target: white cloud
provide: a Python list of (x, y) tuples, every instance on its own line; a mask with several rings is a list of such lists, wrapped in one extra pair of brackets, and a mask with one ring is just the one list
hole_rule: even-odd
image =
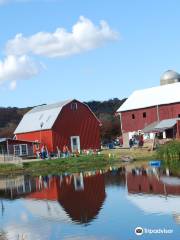
[(17, 83), (17, 81), (13, 80), (14, 81), (10, 82), (9, 88), (11, 89), (9, 90), (13, 90), (12, 91), (16, 89)]
[[(109, 41), (113, 41), (118, 39), (118, 33), (111, 29), (109, 25), (104, 21), (100, 21), (99, 26), (94, 25), (92, 21), (82, 16), (81, 16), (77, 22), (72, 27), (72, 31), (68, 32), (66, 29), (60, 28), (53, 32), (39, 32), (35, 34), (28, 37), (23, 36), (23, 34), (17, 34), (14, 38), (7, 41), (5, 49), (6, 57), (2, 62), (0, 59), (0, 85), (8, 82), (10, 90), (15, 90), (17, 85), (17, 81), (31, 78), (36, 75), (39, 74), (40, 70), (45, 68), (43, 64), (35, 62), (30, 56), (35, 55), (45, 56), (50, 58), (70, 56), (75, 54), (79, 54), (102, 46)], [(11, 2), (26, 1), (30, 0), (0, 0), (0, 4)]]
[(36, 75), (40, 72), (41, 68), (41, 66), (40, 64), (35, 62), (29, 57), (25, 55), (21, 56), (17, 56), (9, 55), (3, 60), (5, 61), (0, 61), (0, 84), (2, 84), (8, 81), (10, 81), (10, 89), (12, 90), (16, 88), (16, 82), (17, 80), (21, 80), (28, 79)]
[(110, 27), (105, 21), (101, 21), (99, 26), (95, 26), (90, 20), (82, 16), (81, 16), (76, 24), (72, 28), (72, 32), (68, 32), (67, 30), (62, 28), (58, 28), (55, 32), (49, 33), (51, 32), (39, 32), (33, 35), (28, 37), (24, 37), (23, 34), (17, 34), (14, 39), (9, 40), (6, 45), (6, 50), (7, 54), (19, 55), (30, 54), (40, 55), (48, 57), (61, 57), (68, 56), (81, 53), (87, 51), (103, 46), (106, 42), (116, 40), (118, 36), (117, 32), (113, 31)]
[(8, 3), (10, 1), (8, 0), (0, 0), (0, 5), (3, 4)]

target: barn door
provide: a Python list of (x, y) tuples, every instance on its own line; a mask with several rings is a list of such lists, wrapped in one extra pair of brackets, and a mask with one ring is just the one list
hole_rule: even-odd
[(78, 136), (71, 136), (71, 148), (72, 152), (78, 152), (76, 151), (80, 152), (80, 137)]

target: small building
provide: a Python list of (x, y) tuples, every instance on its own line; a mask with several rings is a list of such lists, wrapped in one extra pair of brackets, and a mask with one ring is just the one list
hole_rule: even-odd
[(67, 100), (67, 101), (46, 105), (38, 106), (26, 113), (16, 129), (14, 133), (18, 140), (32, 141), (40, 143), (40, 148), (42, 145), (46, 146), (48, 151), (54, 153), (58, 151), (62, 151), (64, 145), (67, 145), (70, 151), (73, 152), (79, 151), (86, 149), (100, 149), (100, 129), (101, 123), (87, 105), (79, 101), (75, 100)]
[(180, 81), (180, 75), (173, 71), (169, 70), (165, 72), (161, 78), (161, 85), (159, 86), (141, 90), (137, 90), (133, 92), (130, 96), (121, 106), (117, 111), (120, 115), (121, 121), (121, 126), (123, 138), (123, 145), (128, 148), (130, 138), (135, 134), (143, 134), (145, 138), (154, 138), (154, 133), (150, 132), (146, 134), (142, 131), (148, 126), (152, 124), (156, 124), (163, 120), (170, 119), (180, 118), (180, 84), (179, 79)]
[(14, 157), (19, 157), (23, 158), (32, 157), (34, 156), (34, 148), (36, 144), (35, 142), (23, 140), (19, 140), (8, 138), (0, 138), (0, 161), (2, 162), (9, 161), (13, 160)]
[(143, 133), (145, 134), (149, 134), (154, 133), (158, 134), (160, 138), (165, 139), (173, 139), (180, 138), (180, 118), (174, 118), (172, 119), (168, 119), (162, 120), (158, 122), (155, 122), (149, 125), (143, 129)]

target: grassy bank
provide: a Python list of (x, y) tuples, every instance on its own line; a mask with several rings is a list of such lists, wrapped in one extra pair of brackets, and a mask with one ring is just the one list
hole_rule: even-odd
[(23, 167), (22, 165), (10, 164), (0, 164), (0, 174), (8, 174), (15, 173), (19, 173), (23, 172)]
[(116, 158), (111, 157), (111, 158), (108, 157), (103, 155), (97, 156), (99, 155), (93, 155), (89, 156), (81, 156), (77, 157), (65, 158), (50, 160), (43, 160), (39, 162), (35, 162), (25, 163), (23, 165), (25, 171), (35, 173), (44, 173), (42, 174), (49, 173), (59, 173), (66, 172), (71, 173), (83, 171), (88, 171), (93, 170), (104, 169), (108, 167), (120, 164), (120, 161)]
[(47, 160), (43, 160), (36, 162), (31, 162), (23, 163), (22, 165), (6, 164), (8, 165), (1, 164), (0, 167), (0, 174), (10, 174), (23, 173), (39, 175), (40, 174), (53, 174), (66, 172), (71, 173), (83, 171), (87, 171), (94, 170), (103, 169), (107, 168), (111, 166), (116, 166), (120, 164), (120, 160), (114, 157), (109, 157), (105, 155), (99, 155), (101, 156), (96, 155), (92, 155), (90, 156), (83, 156), (68, 158), (55, 159)]
[(159, 148), (157, 151), (157, 153), (158, 157), (165, 160), (170, 162), (175, 161), (180, 161), (180, 141), (174, 140), (176, 141), (172, 141), (161, 146)]
[(101, 169), (105, 169), (114, 166), (120, 166), (124, 164), (121, 160), (124, 156), (128, 156), (133, 158), (134, 162), (133, 164), (137, 165), (143, 164), (150, 160), (155, 159), (159, 159), (163, 160), (163, 167), (166, 168), (166, 167), (170, 168), (172, 173), (176, 175), (180, 175), (180, 142), (178, 142), (167, 144), (159, 148), (157, 152), (155, 151), (149, 151), (145, 148), (139, 149), (123, 149), (103, 150), (100, 155), (92, 155), (66, 158), (35, 161), (37, 162), (27, 162), (20, 165), (10, 164), (0, 164), (0, 175), (19, 174), (30, 174), (37, 175), (56, 174), (65, 172), (72, 173), (83, 171), (91, 171)]
[(4, 165), (0, 164), (0, 174), (22, 173), (35, 174), (52, 174), (65, 172), (72, 173), (76, 172), (103, 169), (107, 168), (111, 166), (118, 166), (122, 165), (121, 157), (125, 156), (129, 156), (133, 157), (135, 161), (141, 160), (145, 161), (153, 158), (154, 154), (144, 149), (130, 149), (132, 150), (126, 149), (114, 149), (112, 150), (105, 150), (99, 155), (94, 155), (66, 158), (47, 160), (42, 160), (38, 162), (28, 162), (21, 165), (16, 165), (10, 164)]
[(164, 167), (166, 167), (170, 168), (172, 173), (180, 176), (180, 141), (172, 141), (159, 147), (158, 151), (157, 149), (157, 154), (158, 158), (162, 159), (164, 164)]

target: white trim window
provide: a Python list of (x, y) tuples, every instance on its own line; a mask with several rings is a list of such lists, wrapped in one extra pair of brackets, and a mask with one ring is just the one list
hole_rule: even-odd
[(17, 144), (19, 145), (14, 145), (14, 155), (17, 156), (27, 156), (28, 154), (28, 148), (27, 144)]
[(20, 145), (14, 145), (14, 155), (16, 156), (20, 156)]

